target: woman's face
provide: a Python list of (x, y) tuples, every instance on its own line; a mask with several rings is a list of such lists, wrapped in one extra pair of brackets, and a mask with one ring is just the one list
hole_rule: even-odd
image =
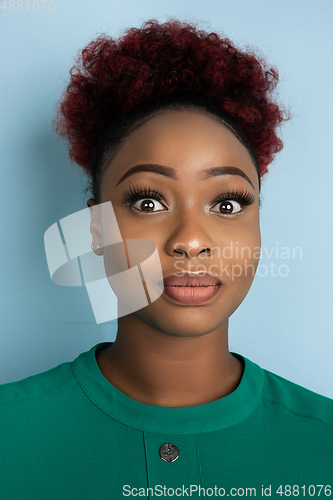
[[(189, 305), (176, 301), (164, 293), (154, 302), (132, 314), (165, 334), (180, 336), (199, 336), (212, 331), (228, 320), (244, 299), (252, 283), (259, 260), (261, 241), (259, 221), (259, 188), (258, 175), (250, 155), (246, 148), (228, 128), (207, 114), (195, 111), (173, 110), (156, 115), (147, 122), (131, 133), (104, 173), (101, 185), (101, 203), (111, 201), (123, 240), (141, 238), (151, 240), (156, 244), (164, 277), (176, 273), (181, 276), (185, 271), (202, 274), (206, 272), (219, 277), (222, 283), (214, 297), (198, 305)], [(159, 193), (162, 198), (158, 200), (148, 196), (142, 196), (130, 205), (125, 203), (123, 197), (130, 188), (148, 188)], [(171, 176), (151, 171), (138, 171), (119, 182), (127, 172), (136, 165), (149, 164), (164, 166)], [(251, 204), (245, 205), (229, 196), (222, 202), (215, 201), (220, 196), (234, 191), (248, 192)], [(206, 176), (205, 170), (225, 166), (236, 167), (241, 175), (227, 174)]]

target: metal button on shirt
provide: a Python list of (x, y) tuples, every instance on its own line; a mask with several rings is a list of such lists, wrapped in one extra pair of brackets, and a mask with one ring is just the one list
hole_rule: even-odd
[(159, 453), (161, 459), (166, 462), (172, 462), (174, 461), (178, 458), (179, 454), (179, 450), (175, 444), (171, 443), (165, 443), (160, 446)]

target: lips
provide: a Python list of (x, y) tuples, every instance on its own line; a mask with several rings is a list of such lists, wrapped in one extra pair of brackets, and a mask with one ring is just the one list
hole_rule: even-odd
[(219, 291), (222, 284), (219, 278), (208, 273), (202, 274), (190, 274), (186, 273), (181, 276), (176, 276), (175, 273), (164, 278), (164, 292), (167, 296), (175, 301), (184, 305), (200, 305), (212, 299)]
[(163, 278), (164, 280), (164, 286), (178, 286), (185, 287), (183, 286), (196, 287), (205, 287), (210, 286), (221, 285), (220, 279), (216, 276), (212, 275), (208, 273), (203, 274), (201, 273), (197, 274), (191, 273), (193, 274), (185, 273), (180, 276), (175, 275), (177, 274), (172, 274)]

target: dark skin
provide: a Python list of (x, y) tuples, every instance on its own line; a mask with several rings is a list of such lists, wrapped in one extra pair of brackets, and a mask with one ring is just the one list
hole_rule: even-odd
[[(111, 201), (123, 239), (130, 238), (143, 238), (154, 241), (158, 249), (163, 276), (181, 271), (206, 272), (219, 276), (223, 284), (215, 297), (204, 304), (193, 306), (176, 303), (164, 294), (147, 306), (131, 314), (119, 318), (117, 336), (113, 344), (96, 354), (98, 366), (108, 381), (129, 397), (150, 405), (181, 407), (202, 404), (227, 396), (236, 389), (243, 375), (243, 365), (228, 349), (228, 319), (239, 306), (249, 291), (259, 262), (261, 241), (259, 218), (259, 179), (253, 160), (245, 147), (229, 129), (204, 112), (185, 110), (173, 110), (158, 114), (130, 134), (116, 156), (107, 167), (102, 178), (100, 203)], [(154, 204), (153, 212), (143, 213), (145, 197), (134, 203), (134, 208), (124, 204), (120, 199), (124, 189), (134, 185), (138, 187), (148, 186), (164, 195), (162, 202), (149, 198)], [(115, 187), (120, 178), (132, 167), (144, 163), (149, 163), (172, 167), (176, 172), (178, 180), (153, 172), (137, 172)], [(247, 207), (235, 201), (211, 204), (216, 197), (233, 189), (253, 193), (255, 201)], [(253, 186), (244, 177), (228, 174), (199, 180), (203, 170), (217, 166), (236, 166), (246, 174)], [(221, 270), (220, 262), (223, 249), (232, 245), (239, 247), (249, 247), (250, 251), (223, 259), (223, 268), (229, 264), (229, 276)], [(92, 221), (91, 228), (94, 246), (101, 245), (101, 233), (99, 225)], [(237, 277), (231, 275), (231, 266), (235, 266)], [(96, 205), (96, 200), (88, 199), (88, 206)], [(180, 261), (177, 248), (185, 252)], [(246, 264), (252, 266), (245, 274)], [(102, 247), (96, 254), (103, 255)]]

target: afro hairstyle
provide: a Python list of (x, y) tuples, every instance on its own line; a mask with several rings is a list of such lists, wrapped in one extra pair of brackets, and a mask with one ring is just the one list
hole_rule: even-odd
[(58, 135), (69, 140), (69, 157), (83, 168), (92, 181), (91, 188), (95, 199), (99, 204), (99, 186), (103, 164), (113, 157), (124, 139), (134, 129), (135, 123), (140, 124), (157, 109), (170, 106), (178, 101), (178, 107), (191, 105), (203, 108), (221, 117), (223, 122), (229, 126), (252, 154), (260, 180), (268, 171), (267, 167), (284, 145), (275, 130), (282, 122), (289, 119), (289, 113), (282, 109), (273, 98), (273, 92), (278, 82), (278, 71), (274, 68), (268, 68), (265, 60), (253, 52), (240, 50), (227, 38), (198, 29), (195, 24), (172, 18), (161, 25), (155, 18), (144, 22), (140, 28), (130, 28), (116, 40), (104, 34), (99, 36), (80, 51), (70, 72), (70, 81), (56, 105), (56, 117), (52, 124)]

